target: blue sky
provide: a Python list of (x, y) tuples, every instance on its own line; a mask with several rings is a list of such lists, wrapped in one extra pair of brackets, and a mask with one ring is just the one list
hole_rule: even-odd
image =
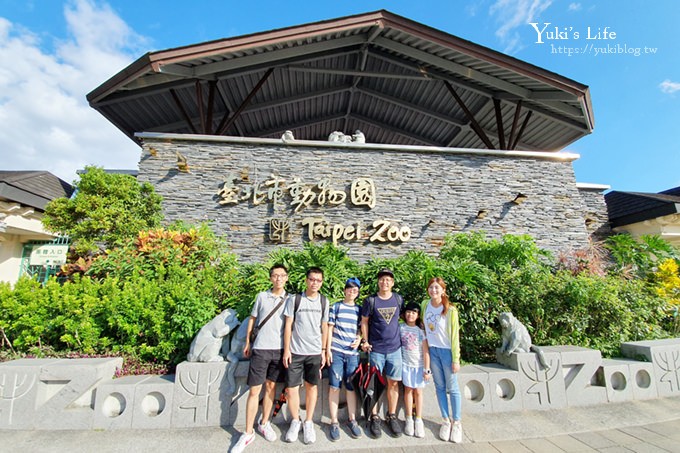
[[(2, 156), (0, 170), (47, 170), (70, 182), (76, 180), (76, 170), (90, 164), (111, 168), (137, 168), (139, 148), (86, 104), (85, 95), (143, 53), (381, 9), (387, 10), (571, 78), (590, 87), (595, 117), (595, 132), (564, 149), (581, 155), (574, 165), (578, 182), (610, 185), (613, 190), (657, 192), (680, 185), (680, 4), (678, 0), (581, 0), (523, 0), (317, 1), (195, 0), (191, 2), (167, 0), (118, 0), (107, 2), (91, 0), (0, 0), (0, 152)], [(587, 54), (572, 53), (591, 44), (593, 49)], [(561, 32), (560, 39), (547, 39), (556, 29)], [(532, 23), (544, 31), (540, 38)]]

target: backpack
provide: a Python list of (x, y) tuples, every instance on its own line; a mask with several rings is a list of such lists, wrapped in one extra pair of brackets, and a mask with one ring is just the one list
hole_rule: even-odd
[[(339, 311), (339, 307), (342, 302), (343, 301), (339, 301), (331, 305), (330, 309), (333, 310), (333, 316), (337, 321)], [(357, 331), (360, 332), (361, 330), (361, 306), (357, 306), (358, 310), (357, 323)], [(329, 309), (329, 321), (330, 319), (330, 314), (331, 314)]]
[[(293, 318), (295, 319), (295, 316), (299, 308), (301, 301), (302, 294), (301, 293), (297, 293), (295, 297), (295, 301)], [(322, 294), (320, 294), (321, 300), (321, 306), (322, 310), (321, 321), (323, 324), (323, 314), (325, 313), (326, 309), (327, 300), (325, 296)]]

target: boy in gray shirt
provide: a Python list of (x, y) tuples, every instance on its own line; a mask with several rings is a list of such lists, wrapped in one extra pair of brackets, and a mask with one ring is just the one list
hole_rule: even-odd
[[(287, 297), (285, 287), (288, 277), (287, 269), (282, 264), (275, 264), (270, 270), (271, 289), (258, 294), (252, 309), (248, 324), (244, 356), (250, 358), (249, 371), (247, 381), (250, 388), (246, 404), (246, 428), (231, 452), (240, 453), (255, 440), (254, 425), (259, 403), (260, 394), (264, 383), (265, 390), (262, 402), (262, 415), (261, 420), (257, 427), (258, 432), (269, 441), (275, 441), (277, 436), (269, 420), (272, 410), (275, 393), (276, 383), (284, 381), (286, 371), (282, 360), (283, 350), (283, 340), (284, 308)], [(250, 335), (256, 325), (260, 328), (254, 343), (250, 345)]]
[[(303, 428), (305, 444), (315, 443), (316, 437), (312, 420), (317, 398), (321, 369), (326, 362), (326, 352), (325, 347), (327, 339), (328, 304), (326, 298), (319, 293), (323, 280), (323, 271), (315, 266), (307, 270), (306, 289), (302, 294), (289, 296), (285, 308), (283, 365), (289, 370), (286, 382), (291, 423), (285, 439), (288, 443), (297, 440), (301, 424)], [(299, 415), (300, 400), (298, 391), (304, 377), (305, 382), (306, 400), (306, 419), (303, 425), (300, 420)]]

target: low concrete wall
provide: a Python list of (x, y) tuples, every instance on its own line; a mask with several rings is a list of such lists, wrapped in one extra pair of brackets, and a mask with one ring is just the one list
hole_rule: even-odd
[[(116, 368), (122, 367), (122, 359), (116, 358), (96, 359), (23, 359), (0, 364), (0, 429), (129, 429), (180, 428), (211, 426), (243, 426), (245, 422), (245, 406), (248, 390), (245, 380), (249, 362), (239, 362), (235, 373), (237, 385), (234, 394), (226, 394), (228, 362), (196, 363), (184, 362), (178, 365), (175, 376), (135, 376), (113, 379)], [(602, 359), (599, 351), (573, 346), (542, 347), (549, 368), (541, 367), (534, 353), (513, 354), (508, 357), (497, 354), (500, 364), (467, 365), (459, 372), (459, 384), (463, 398), (463, 412), (469, 414), (526, 410), (542, 410), (680, 395), (680, 338), (663, 340), (622, 343), (622, 351), (629, 359)], [(328, 422), (328, 381), (324, 379), (320, 388), (314, 420)], [(433, 384), (425, 387), (424, 417), (439, 418)], [(283, 409), (273, 423), (287, 422), (288, 413)], [(304, 403), (304, 390), (300, 398)]]

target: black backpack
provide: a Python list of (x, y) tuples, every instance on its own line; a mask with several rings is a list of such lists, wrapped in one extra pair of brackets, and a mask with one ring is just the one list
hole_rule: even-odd
[[(369, 296), (365, 299), (364, 304), (368, 303), (370, 308), (369, 309), (369, 316), (370, 320), (369, 321), (372, 326), (373, 320), (373, 316), (375, 308), (375, 302), (376, 294)], [(392, 293), (394, 294), (400, 309), (400, 317), (404, 310), (404, 300), (401, 295), (397, 293)]]
[[(301, 301), (302, 294), (301, 293), (297, 293), (295, 297), (295, 301), (293, 318), (295, 319), (295, 316), (299, 308)], [(322, 315), (321, 316), (322, 321), (320, 322), (323, 322), (323, 313), (324, 315), (326, 309), (327, 301), (326, 297), (322, 294), (320, 294), (321, 300)]]

